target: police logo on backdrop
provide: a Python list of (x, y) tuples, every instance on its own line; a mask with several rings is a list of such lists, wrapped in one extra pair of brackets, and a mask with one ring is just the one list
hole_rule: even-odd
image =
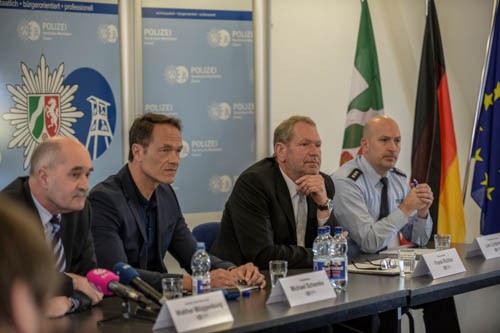
[(209, 183), (210, 190), (214, 193), (226, 193), (230, 191), (232, 187), (232, 180), (230, 176), (226, 175), (214, 175), (210, 178)]
[(39, 39), (41, 34), (41, 30), (40, 26), (37, 21), (32, 20), (28, 21), (27, 20), (23, 20), (18, 24), (17, 29), (18, 37), (22, 40), (28, 40), (35, 41)]
[(117, 42), (118, 38), (118, 30), (116, 26), (112, 24), (103, 24), (98, 26), (98, 38), (103, 44), (110, 43), (108, 44), (113, 44)]
[(93, 69), (87, 68), (76, 69), (64, 80), (64, 62), (51, 72), (45, 58), (42, 54), (36, 73), (21, 61), (22, 78), (23, 85), (15, 85), (8, 84), (7, 88), (15, 105), (2, 117), (16, 128), (8, 144), (8, 149), (24, 148), (24, 170), (29, 167), (31, 156), (35, 147), (40, 143), (52, 137), (60, 135), (76, 138), (86, 146), (94, 160), (108, 149), (113, 136), (116, 120), (116, 110), (114, 98), (109, 85), (103, 77)]
[(187, 82), (189, 78), (189, 73), (188, 69), (184, 66), (167, 66), (165, 70), (164, 76), (167, 81), (168, 82), (172, 84), (183, 84)]
[(229, 32), (227, 30), (223, 29), (218, 30), (216, 29), (211, 29), (207, 34), (207, 38), (208, 42), (211, 47), (220, 47), (224, 48), (228, 46), (231, 42), (231, 36)]
[(223, 102), (221, 103), (212, 103), (209, 108), (209, 115), (212, 120), (226, 120), (230, 118), (231, 116), (231, 112), (232, 112), (230, 104)]
[(181, 157), (179, 158), (184, 158), (188, 156), (190, 152), (190, 147), (188, 142), (184, 140), (182, 140), (182, 144), (183, 146), (179, 156)]

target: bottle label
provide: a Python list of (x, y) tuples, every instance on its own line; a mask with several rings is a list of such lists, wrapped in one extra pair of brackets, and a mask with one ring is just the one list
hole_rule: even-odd
[(317, 260), (313, 260), (313, 271), (317, 271), (324, 270), (328, 278), (331, 278), (331, 274), (330, 267), (331, 265), (329, 260), (323, 259), (315, 259)]
[(201, 294), (206, 293), (210, 291), (210, 281), (209, 279), (197, 278), (193, 278), (193, 294)]
[(332, 259), (330, 267), (330, 279), (333, 280), (346, 280), (346, 271), (347, 273), (346, 266), (346, 260), (340, 259)]

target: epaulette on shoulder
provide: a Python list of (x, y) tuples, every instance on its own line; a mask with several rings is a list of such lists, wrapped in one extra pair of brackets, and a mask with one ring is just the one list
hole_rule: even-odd
[(390, 171), (392, 171), (397, 174), (401, 176), (406, 178), (407, 176), (404, 172), (399, 169), (395, 167)]
[(353, 180), (354, 181), (356, 181), (363, 173), (360, 169), (356, 168), (354, 169), (353, 169), (347, 177)]

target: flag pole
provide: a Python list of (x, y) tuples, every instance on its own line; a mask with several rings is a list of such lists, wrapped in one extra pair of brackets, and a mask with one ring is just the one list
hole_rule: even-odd
[[(476, 107), (476, 112), (475, 114), (469, 151), (466, 167), (464, 178), (463, 193), (463, 204), (465, 204), (470, 168), (472, 157), (473, 142), (475, 137), (477, 125), (478, 120), (481, 109), (482, 101), (482, 96), (484, 95), (484, 91), (486, 76), (489, 67), (490, 59), (492, 39), (493, 30), (495, 22), (495, 15), (498, 8), (499, 1), (495, 0), (494, 9), (492, 15), (491, 25), (490, 32), (487, 43), (487, 47), (483, 69), (481, 79), (481, 84)], [(498, 24), (500, 22), (496, 22)]]

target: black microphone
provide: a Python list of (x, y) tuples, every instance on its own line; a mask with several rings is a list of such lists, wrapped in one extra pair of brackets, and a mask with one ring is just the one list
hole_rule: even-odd
[(130, 265), (125, 263), (119, 262), (113, 267), (113, 271), (119, 278), (121, 284), (127, 285), (131, 285), (137, 289), (141, 292), (147, 297), (153, 300), (159, 304), (163, 304), (167, 301), (162, 297), (163, 295), (150, 285), (140, 278), (139, 273)]
[(114, 273), (110, 271), (105, 269), (98, 268), (90, 270), (87, 274), (88, 281), (92, 283), (95, 287), (105, 295), (114, 295), (137, 302), (141, 306), (145, 308), (156, 309), (159, 307), (156, 304), (146, 297), (141, 293), (133, 289), (118, 282), (118, 277)]

